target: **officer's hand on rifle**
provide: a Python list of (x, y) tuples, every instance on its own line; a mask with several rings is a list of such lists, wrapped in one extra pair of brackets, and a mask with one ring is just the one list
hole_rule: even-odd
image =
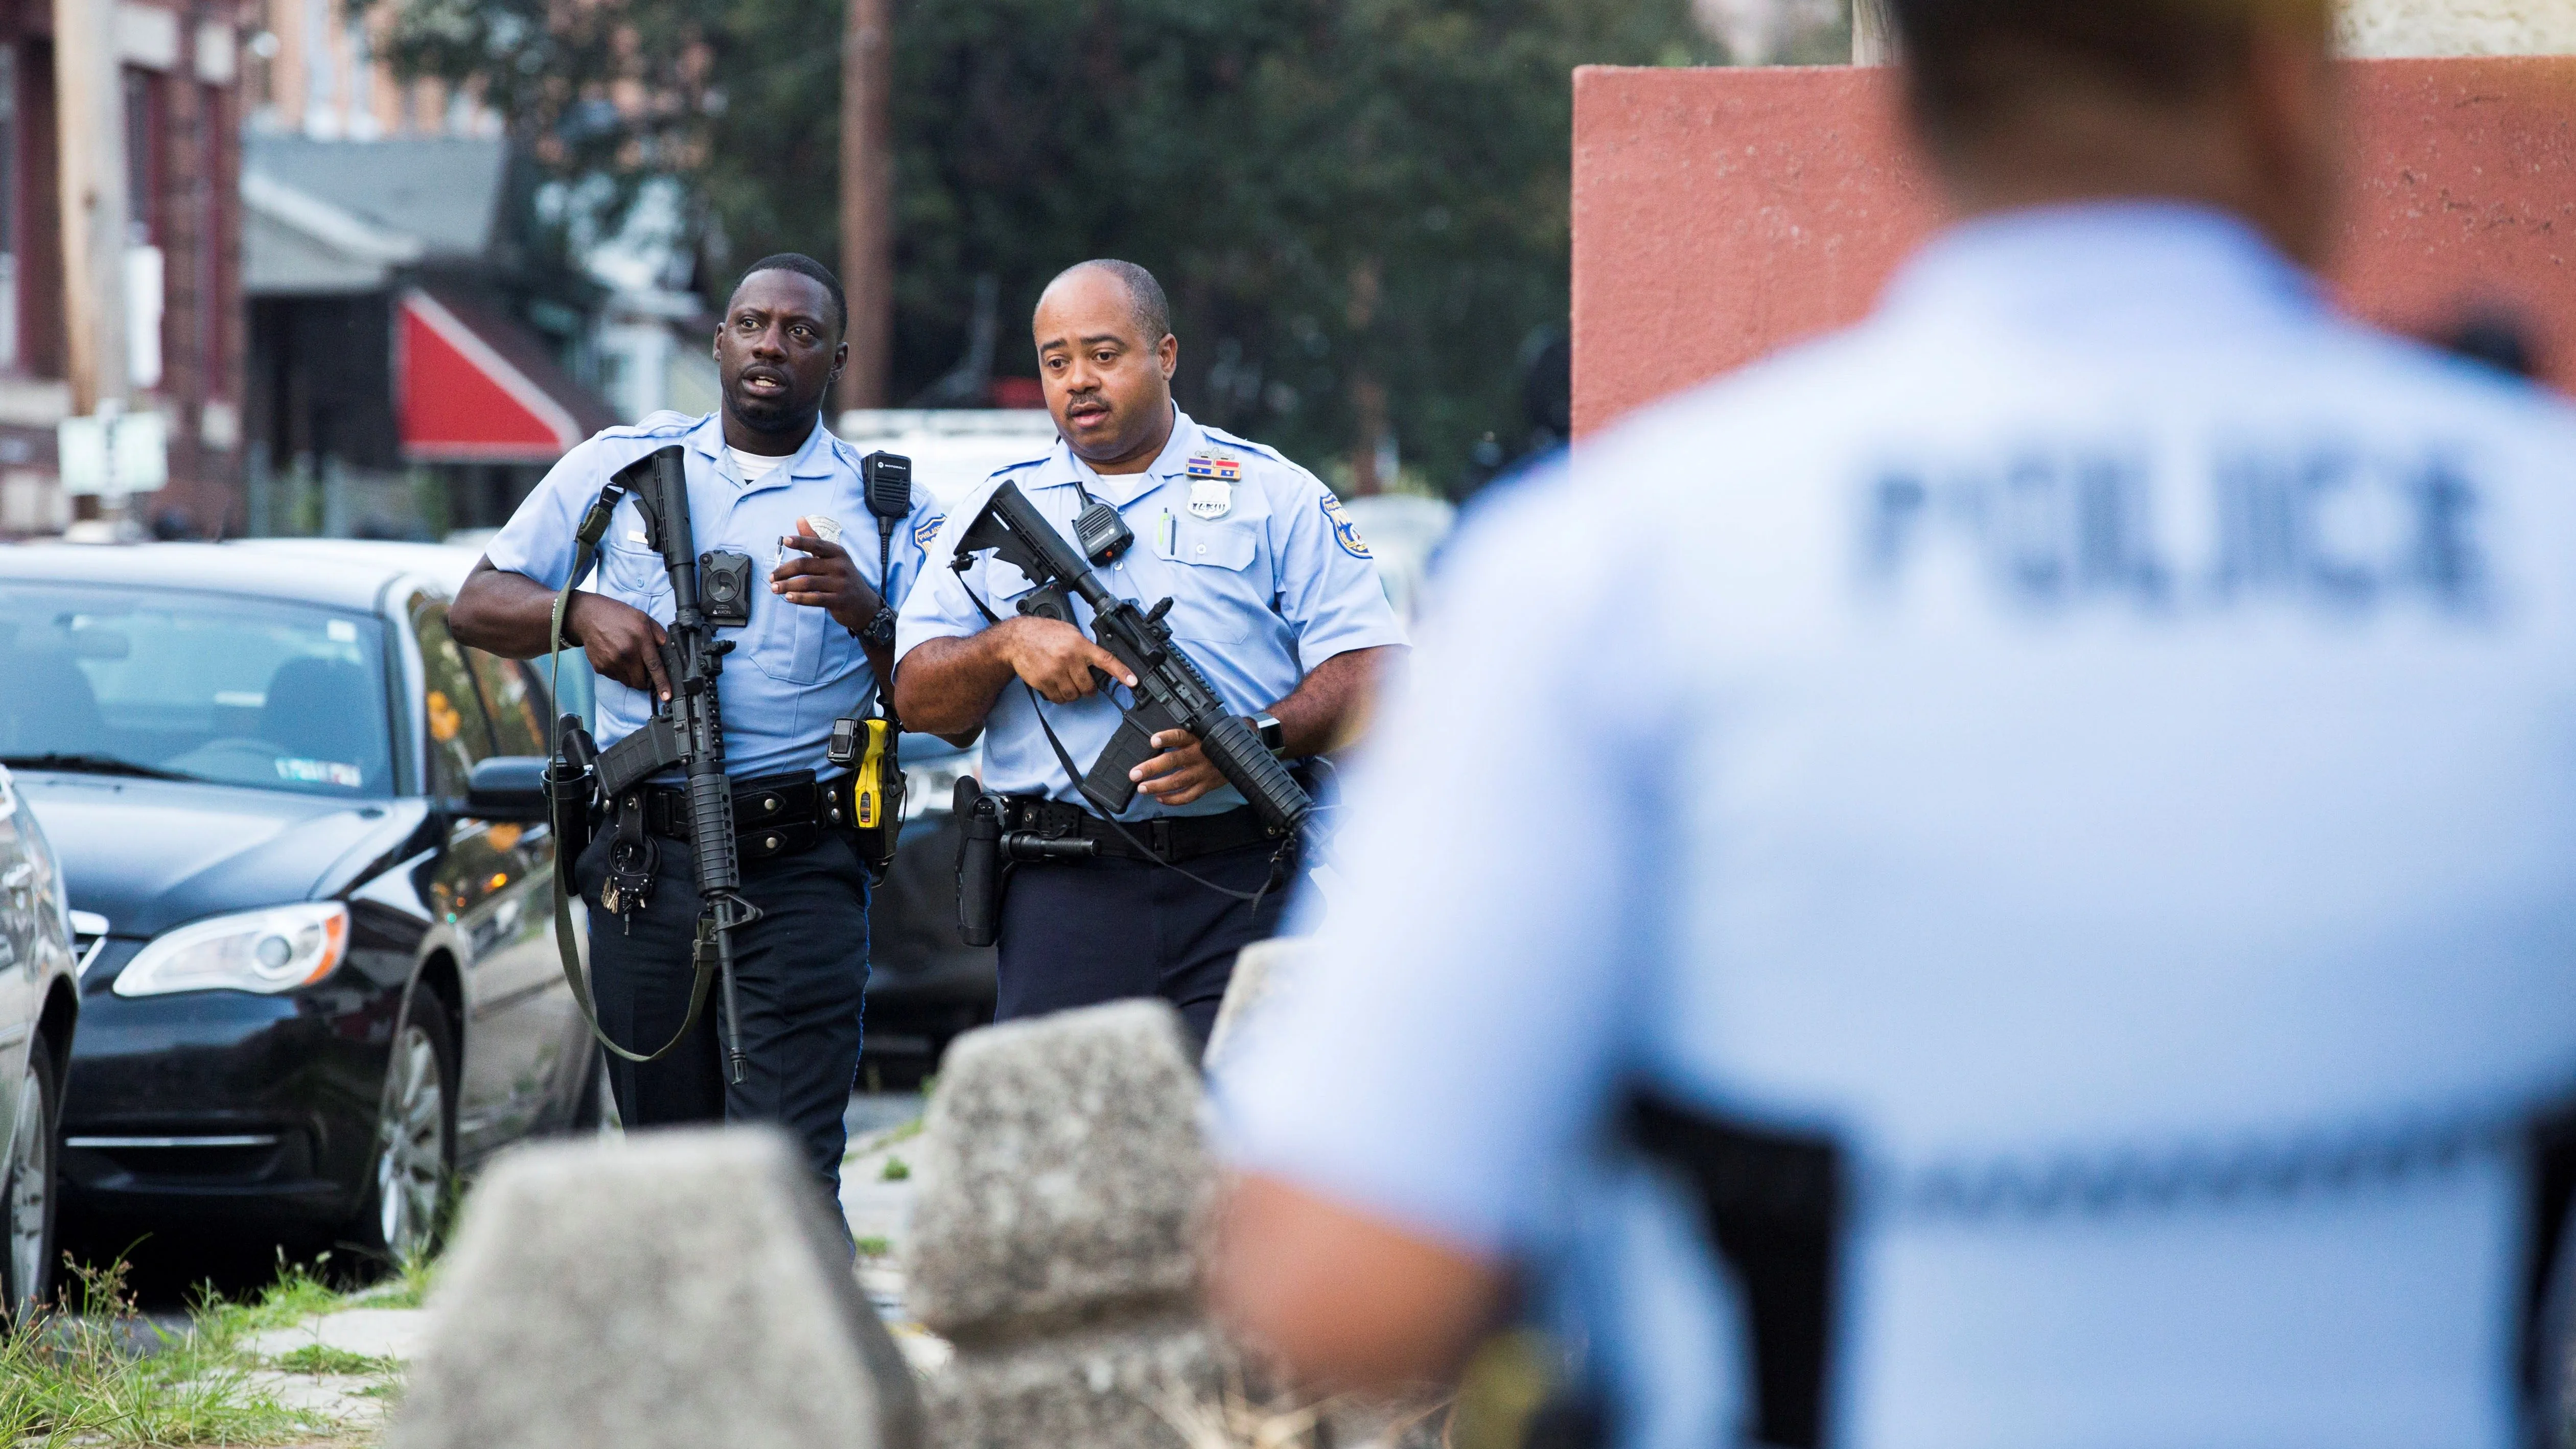
[(629, 605), (597, 593), (574, 592), (565, 618), (566, 637), (579, 639), (596, 673), (637, 689), (651, 689), (657, 698), (668, 701), (672, 694), (658, 650), (669, 638), (662, 626), (646, 614)]
[(823, 608), (845, 628), (855, 633), (868, 625), (885, 605), (879, 593), (860, 576), (844, 546), (818, 537), (806, 519), (798, 519), (796, 535), (781, 537), (782, 546), (800, 551), (800, 556), (790, 557), (772, 572), (772, 591), (795, 605)]
[(1050, 702), (1061, 705), (1073, 703), (1096, 692), (1095, 668), (1133, 689), (1137, 679), (1116, 658), (1069, 623), (1025, 616), (1003, 621), (990, 630), (994, 647), (1022, 681)]
[(1199, 739), (1187, 731), (1174, 729), (1155, 734), (1150, 743), (1163, 752), (1130, 771), (1130, 778), (1138, 782), (1142, 790), (1167, 806), (1188, 805), (1227, 783), (1223, 775), (1208, 758)]

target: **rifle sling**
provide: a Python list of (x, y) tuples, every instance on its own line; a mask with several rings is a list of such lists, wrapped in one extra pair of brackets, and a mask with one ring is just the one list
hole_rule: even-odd
[[(1250, 904), (1256, 913), (1260, 903), (1269, 894), (1279, 875), (1275, 856), (1271, 881), (1255, 892), (1245, 893), (1217, 884), (1162, 858), (1112, 815), (1100, 816), (1137, 854), (1203, 888), (1230, 899)], [(1086, 773), (1078, 767), (1046, 717), (1043, 701), (1024, 681), (1019, 681), (1030, 700), (1032, 711), (1062, 768), (1079, 789)], [(999, 624), (1001, 620), (960, 574), (960, 586), (989, 624)], [(1298, 838), (1292, 831), (1283, 842), (1280, 857), (1294, 849)]]
[[(692, 951), (694, 971), (688, 1011), (671, 1040), (649, 1055), (632, 1052), (612, 1040), (599, 1023), (592, 993), (584, 973), (568, 902), (579, 892), (574, 876), (575, 863), (555, 841), (554, 928), (565, 979), (590, 1032), (605, 1050), (630, 1063), (647, 1064), (668, 1056), (690, 1035), (701, 1017), (716, 965), (708, 922), (702, 917)], [(577, 536), (575, 562), (553, 604), (550, 628), (550, 689), (559, 701), (560, 659), (564, 644), (563, 631), (570, 598), (595, 561), (595, 551), (624, 488), (613, 483), (605, 488)], [(560, 736), (549, 742), (549, 771), (561, 760)]]

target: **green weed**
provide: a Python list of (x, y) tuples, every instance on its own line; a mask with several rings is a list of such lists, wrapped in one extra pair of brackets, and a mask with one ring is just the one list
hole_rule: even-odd
[(881, 1168), (881, 1181), (894, 1182), (907, 1180), (911, 1174), (911, 1169), (901, 1158), (889, 1156)]
[(893, 1249), (888, 1239), (881, 1236), (870, 1236), (856, 1239), (856, 1253), (860, 1258), (883, 1258), (891, 1255)]
[(287, 1372), (316, 1375), (372, 1375), (398, 1372), (400, 1365), (391, 1358), (367, 1355), (332, 1347), (318, 1342), (300, 1347), (274, 1360), (277, 1367)]
[[(100, 1269), (75, 1268), (76, 1280), (57, 1309), (14, 1328), (0, 1339), (0, 1443), (34, 1449), (76, 1444), (107, 1449), (139, 1449), (143, 1446), (246, 1445), (281, 1443), (336, 1429), (328, 1419), (289, 1409), (248, 1381), (247, 1366), (232, 1345), (237, 1333), (193, 1331), (183, 1335), (159, 1333), (160, 1351), (145, 1358), (135, 1353), (124, 1326), (137, 1321), (121, 1261)], [(212, 1308), (203, 1304), (192, 1317), (204, 1325)]]

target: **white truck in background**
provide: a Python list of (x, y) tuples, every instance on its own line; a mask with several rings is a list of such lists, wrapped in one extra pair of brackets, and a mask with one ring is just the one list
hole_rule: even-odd
[(967, 409), (846, 410), (834, 422), (834, 433), (863, 452), (886, 451), (911, 458), (916, 487), (926, 490), (946, 506), (1002, 468), (1041, 455), (1058, 436), (1052, 416), (1044, 409), (981, 410)]

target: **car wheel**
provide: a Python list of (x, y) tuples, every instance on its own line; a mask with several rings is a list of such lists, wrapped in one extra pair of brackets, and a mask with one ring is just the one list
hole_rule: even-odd
[(356, 1226), (364, 1248), (395, 1263), (430, 1250), (441, 1228), (454, 1161), (453, 1051), (451, 1030), (441, 1001), (425, 991), (414, 994), (387, 1066), (376, 1132), (374, 1161), (367, 1191), (368, 1209)]
[(6, 1220), (5, 1255), (0, 1255), (0, 1289), (8, 1322), (24, 1323), (51, 1295), (56, 1217), (56, 1134), (58, 1115), (50, 1051), (42, 1035), (32, 1041), (26, 1073), (18, 1098), (4, 1185), (0, 1183), (0, 1204)]

